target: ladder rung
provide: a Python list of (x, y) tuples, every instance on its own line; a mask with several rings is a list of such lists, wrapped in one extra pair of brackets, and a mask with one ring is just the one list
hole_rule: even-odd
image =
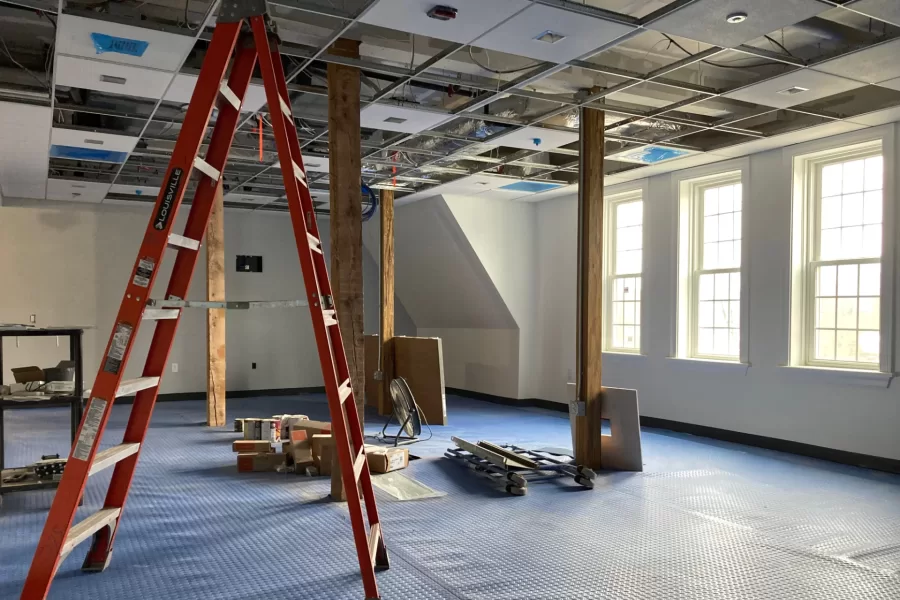
[(222, 95), (236, 110), (240, 111), (241, 105), (241, 101), (235, 93), (234, 93), (224, 80), (220, 86), (219, 91)]
[(104, 508), (91, 515), (71, 528), (68, 534), (60, 552), (60, 557), (65, 557), (78, 545), (89, 538), (95, 533), (104, 527), (112, 524), (118, 518), (121, 513), (121, 508)]
[(96, 454), (88, 474), (90, 476), (115, 464), (136, 453), (140, 447), (140, 443), (124, 443), (101, 451)]
[[(154, 387), (159, 383), (160, 377), (141, 377), (133, 379), (122, 380), (117, 388), (116, 397), (121, 397), (130, 395), (142, 390)], [(89, 388), (84, 393), (84, 397), (89, 397), (93, 389)]]
[(143, 320), (163, 320), (176, 319), (180, 316), (180, 311), (176, 309), (167, 309), (145, 308), (142, 317)]
[(291, 308), (308, 306), (308, 302), (304, 300), (258, 301), (198, 301), (167, 299), (147, 299), (147, 307), (175, 309), (173, 308), (224, 309), (244, 309), (242, 310), (261, 308)]
[(370, 528), (368, 536), (368, 545), (370, 558), (374, 565), (381, 536), (381, 527), (380, 523), (375, 523)]
[(194, 159), (193, 164), (194, 168), (198, 169), (217, 183), (221, 175), (221, 173), (206, 161), (198, 156)]
[(200, 241), (176, 234), (169, 234), (168, 241), (168, 246), (172, 248), (182, 248), (192, 250), (198, 250), (200, 246)]
[(279, 99), (280, 107), (282, 112), (287, 118), (291, 118), (291, 111), (290, 107), (284, 99), (279, 95)]
[(306, 180), (306, 176), (303, 171), (296, 163), (292, 161), (293, 169), (294, 174), (298, 181), (304, 185), (304, 187), (309, 187)]
[(354, 472), (354, 480), (358, 482), (360, 477), (360, 475), (366, 462), (366, 455), (364, 449), (360, 449), (360, 450), (354, 462), (353, 468)]
[(339, 394), (340, 402), (343, 403), (352, 393), (352, 388), (351, 383), (349, 378), (339, 385)]
[(320, 246), (321, 244), (320, 240), (311, 234), (312, 233), (307, 232), (307, 236), (310, 249), (322, 255), (322, 251)]
[(324, 322), (325, 326), (331, 326), (339, 324), (335, 316), (335, 310), (323, 310)]

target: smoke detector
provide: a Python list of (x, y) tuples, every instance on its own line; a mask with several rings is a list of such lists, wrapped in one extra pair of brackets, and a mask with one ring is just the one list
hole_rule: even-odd
[(747, 20), (748, 16), (746, 13), (741, 12), (737, 12), (729, 15), (725, 19), (727, 23), (732, 24), (738, 24), (742, 23)]
[(427, 12), (427, 16), (433, 19), (444, 21), (447, 21), (455, 19), (458, 13), (457, 9), (453, 7), (442, 5), (436, 5)]

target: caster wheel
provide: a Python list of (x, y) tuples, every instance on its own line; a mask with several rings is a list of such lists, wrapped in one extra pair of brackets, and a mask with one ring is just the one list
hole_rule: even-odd
[(517, 473), (509, 473), (507, 476), (509, 483), (514, 486), (523, 488), (526, 487), (527, 483), (526, 479), (521, 475)]
[(520, 496), (524, 496), (526, 494), (527, 488), (513, 485), (506, 485), (506, 492), (512, 495)]
[(589, 489), (594, 489), (594, 483), (592, 479), (589, 479), (584, 476), (580, 475), (575, 477), (575, 482)]
[(591, 469), (587, 467), (578, 467), (577, 471), (578, 471), (579, 475), (585, 478), (592, 480), (596, 478), (595, 472)]

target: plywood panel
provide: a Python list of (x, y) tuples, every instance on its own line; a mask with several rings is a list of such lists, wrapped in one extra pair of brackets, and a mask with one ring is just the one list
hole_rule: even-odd
[(443, 369), (442, 345), (440, 338), (427, 338), (398, 336), (394, 338), (395, 375), (406, 379), (422, 414), (430, 425), (447, 425), (447, 419)]

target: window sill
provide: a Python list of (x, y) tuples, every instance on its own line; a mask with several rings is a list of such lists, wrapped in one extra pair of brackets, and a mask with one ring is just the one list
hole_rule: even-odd
[(745, 376), (752, 365), (734, 361), (727, 361), (708, 359), (687, 358), (679, 357), (668, 357), (669, 364), (693, 370), (711, 372), (726, 372), (739, 373)]
[(805, 366), (780, 366), (780, 371), (788, 376), (804, 382), (860, 386), (886, 388), (890, 387), (894, 374), (876, 371)]
[(620, 357), (633, 358), (644, 358), (648, 355), (637, 352), (610, 351), (609, 351), (602, 351), (602, 358), (610, 358), (614, 360)]

